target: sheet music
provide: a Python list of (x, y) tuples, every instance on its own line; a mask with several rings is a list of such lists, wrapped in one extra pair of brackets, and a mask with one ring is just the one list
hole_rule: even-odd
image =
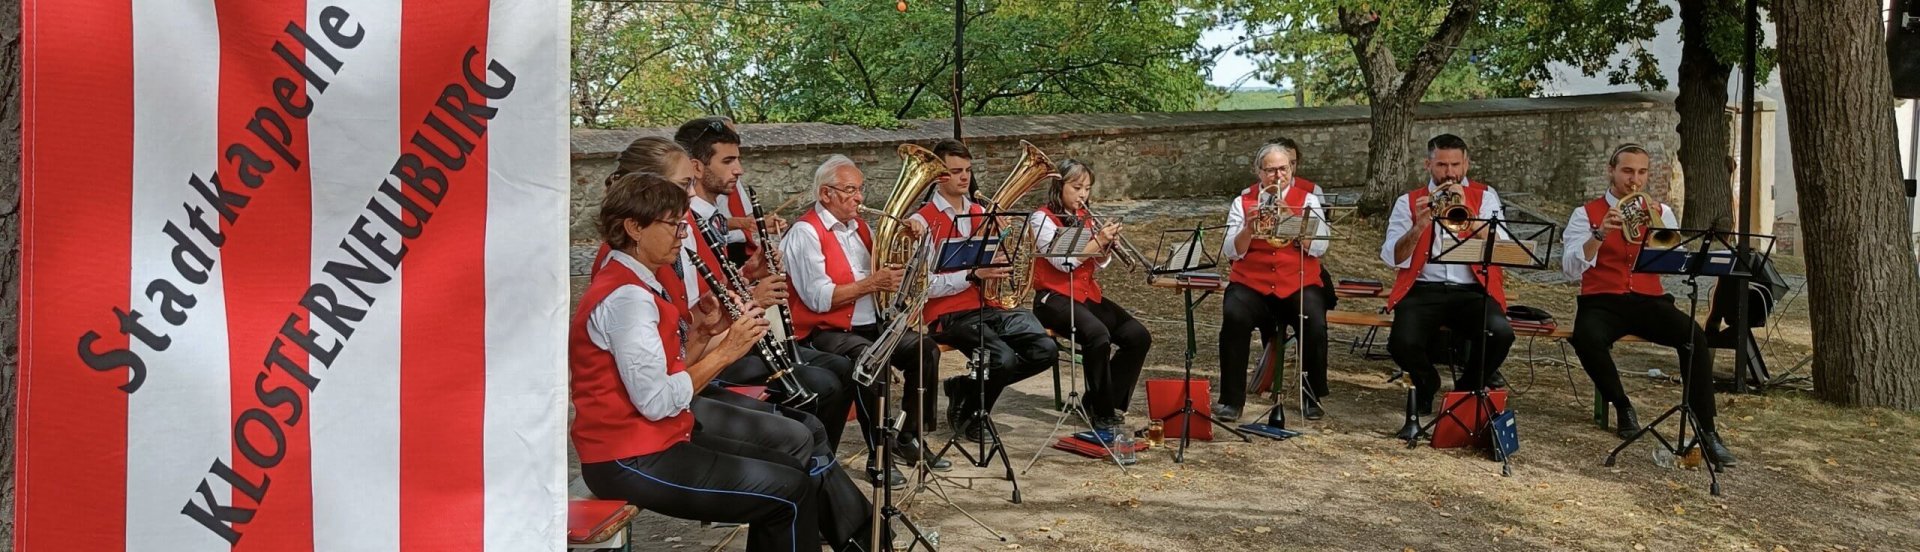
[(1166, 265), (1163, 269), (1171, 271), (1188, 270), (1201, 265), (1204, 259), (1196, 241), (1185, 241), (1176, 246)]
[(1091, 256), (1083, 253), (1097, 233), (1083, 226), (1059, 228), (1055, 233), (1047, 248), (1039, 253), (1042, 257)]

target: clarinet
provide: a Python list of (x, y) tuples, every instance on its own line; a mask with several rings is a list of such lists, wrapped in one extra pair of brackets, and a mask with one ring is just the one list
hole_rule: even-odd
[[(772, 373), (769, 377), (769, 384), (775, 386), (783, 397), (780, 401), (782, 405), (798, 408), (815, 400), (817, 395), (804, 387), (793, 374), (793, 364), (790, 359), (780, 354), (770, 335), (765, 335), (756, 344), (756, 348), (768, 364)], [(732, 289), (719, 280), (712, 271), (691, 249), (686, 252), (693, 258), (692, 263), (702, 279), (722, 297), (717, 297), (729, 316), (737, 320), (745, 315), (740, 308), (731, 301), (724, 297), (725, 292)]]
[[(764, 216), (753, 187), (745, 186), (750, 211), (755, 222), (754, 226), (755, 238), (760, 246), (768, 273), (779, 276), (785, 281), (784, 264), (776, 242), (769, 237), (764, 224)], [(770, 310), (771, 333), (795, 362), (799, 362), (796, 340), (791, 337), (795, 335), (792, 325), (792, 320), (788, 304), (775, 304)]]

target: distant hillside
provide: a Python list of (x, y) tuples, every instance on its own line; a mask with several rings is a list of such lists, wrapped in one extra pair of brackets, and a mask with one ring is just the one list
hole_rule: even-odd
[(1270, 88), (1242, 89), (1230, 92), (1213, 106), (1212, 110), (1242, 110), (1284, 108), (1295, 107), (1294, 97), (1291, 91)]

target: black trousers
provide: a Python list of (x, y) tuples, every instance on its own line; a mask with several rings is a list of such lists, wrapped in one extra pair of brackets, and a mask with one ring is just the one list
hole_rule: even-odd
[[(1403, 299), (1395, 306), (1388, 346), (1389, 352), (1396, 364), (1411, 377), (1421, 396), (1429, 402), (1439, 387), (1439, 377), (1432, 360), (1432, 351), (1445, 348), (1436, 346), (1443, 325), (1468, 344), (1468, 353), (1461, 378), (1456, 381), (1456, 390), (1475, 390), (1482, 386), (1482, 374), (1492, 373), (1504, 362), (1516, 337), (1499, 303), (1485, 296), (1480, 285), (1447, 284), (1417, 281)], [(1484, 328), (1486, 347), (1482, 350), (1480, 333)]]
[(1098, 418), (1118, 415), (1125, 412), (1130, 405), (1134, 389), (1151, 345), (1151, 335), (1145, 327), (1117, 303), (1104, 299), (1098, 302), (1072, 302), (1069, 296), (1042, 290), (1035, 298), (1034, 314), (1046, 328), (1058, 335), (1071, 335), (1081, 354), (1084, 364), (1087, 391), (1082, 403), (1090, 417)]
[[(987, 373), (984, 383), (970, 376), (957, 378), (954, 385), (959, 396), (959, 410), (964, 416), (982, 408), (990, 410), (1006, 387), (1051, 368), (1057, 363), (1058, 347), (1033, 314), (1025, 310), (1010, 310), (988, 307), (977, 310), (951, 313), (938, 317), (934, 325), (938, 330), (932, 337), (936, 342), (950, 346), (972, 357), (984, 350), (986, 358), (975, 359), (986, 367)], [(982, 406), (980, 398), (983, 388), (986, 402)]]
[(1712, 381), (1714, 356), (1704, 332), (1697, 322), (1675, 306), (1672, 295), (1655, 296), (1630, 294), (1580, 295), (1573, 334), (1569, 341), (1601, 396), (1618, 408), (1632, 406), (1622, 386), (1619, 373), (1610, 352), (1615, 342), (1627, 335), (1634, 335), (1656, 344), (1675, 348), (1679, 353), (1683, 377), (1694, 413), (1700, 417), (1703, 426), (1710, 427), (1716, 411)]
[[(1307, 384), (1317, 398), (1326, 396), (1329, 392), (1326, 378), (1328, 353), (1325, 294), (1317, 292), (1315, 287), (1309, 287), (1281, 299), (1237, 283), (1229, 285), (1222, 302), (1223, 318), (1219, 347), (1221, 366), (1220, 402), (1237, 408), (1244, 406), (1251, 333), (1257, 329), (1265, 341), (1274, 342), (1279, 327), (1291, 328), (1300, 337)], [(1300, 315), (1304, 307), (1305, 328), (1301, 328)]]
[[(852, 361), (846, 357), (830, 354), (804, 347), (797, 347), (798, 354), (803, 363), (796, 366), (794, 371), (800, 383), (818, 396), (814, 402), (802, 408), (813, 414), (826, 429), (828, 441), (836, 450), (846, 424), (846, 414), (852, 403), (854, 395), (850, 381), (853, 369)], [(756, 351), (745, 356), (727, 367), (716, 377), (716, 381), (734, 385), (767, 385), (772, 372), (765, 359)], [(769, 385), (769, 392), (778, 396), (778, 387)]]
[(724, 453), (778, 463), (805, 470), (819, 479), (819, 529), (826, 541), (837, 546), (868, 534), (865, 529), (870, 521), (870, 503), (858, 485), (836, 462), (821, 425), (811, 414), (710, 386), (690, 403), (697, 423), (691, 441), (704, 447)]
[[(907, 331), (889, 358), (889, 364), (904, 374), (906, 383), (901, 386), (902, 411), (908, 413), (902, 427), (902, 436), (917, 436), (938, 428), (937, 399), (940, 351), (936, 343), (916, 332)], [(816, 330), (807, 337), (806, 345), (820, 351), (851, 359), (858, 358), (879, 336), (881, 330), (876, 324), (854, 327), (851, 332), (832, 330)], [(878, 411), (881, 383), (876, 379), (875, 384), (857, 389), (855, 405), (861, 429), (869, 444), (874, 442), (874, 430), (887, 413)]]

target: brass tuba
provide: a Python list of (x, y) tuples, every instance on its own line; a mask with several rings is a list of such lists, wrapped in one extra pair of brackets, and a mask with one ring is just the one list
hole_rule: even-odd
[[(989, 211), (1002, 211), (1011, 208), (1019, 199), (1045, 181), (1059, 177), (1056, 166), (1043, 151), (1023, 139), (1020, 143), (1023, 152), (1006, 179), (994, 193), (988, 204)], [(1035, 233), (1028, 227), (1024, 239), (1009, 258), (1012, 275), (991, 285), (987, 291), (988, 301), (1001, 308), (1009, 309), (1016, 308), (1030, 298), (1033, 292), (1033, 266)], [(1002, 228), (1027, 227), (1023, 224), (1001, 224)], [(1003, 235), (1003, 246), (1010, 240)]]
[[(897, 148), (902, 164), (899, 176), (883, 208), (876, 211), (862, 206), (862, 210), (880, 215), (873, 223), (874, 249), (871, 259), (873, 269), (904, 266), (913, 255), (918, 241), (907, 236), (905, 221), (919, 206), (927, 191), (948, 170), (943, 162), (928, 149), (912, 144), (902, 144)], [(892, 298), (892, 292), (875, 294), (876, 305), (889, 305)]]
[(1636, 192), (1619, 200), (1615, 208), (1619, 212), (1623, 222), (1622, 227), (1623, 237), (1630, 243), (1656, 249), (1670, 249), (1679, 243), (1679, 234), (1665, 225), (1665, 221), (1655, 211), (1660, 204), (1644, 192)]
[(1451, 232), (1460, 233), (1472, 230), (1472, 226), (1469, 220), (1475, 217), (1475, 213), (1465, 202), (1462, 183), (1450, 182), (1439, 185), (1431, 197), (1431, 210), (1441, 222), (1442, 227)]

